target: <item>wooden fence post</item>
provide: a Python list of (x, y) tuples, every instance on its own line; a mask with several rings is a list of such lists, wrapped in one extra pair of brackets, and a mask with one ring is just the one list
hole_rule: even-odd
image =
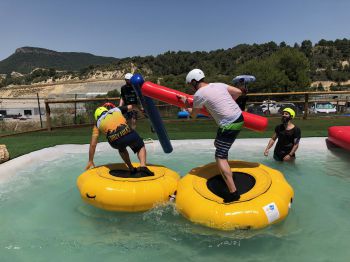
[(46, 99), (45, 101), (45, 105), (46, 115), (46, 122), (47, 130), (50, 131), (52, 130), (51, 123), (50, 110), (49, 103)]
[(337, 98), (336, 106), (336, 110), (337, 110), (336, 114), (340, 113), (339, 99)]
[(40, 104), (39, 95), (37, 92), (37, 98), (38, 108), (40, 119), (40, 123), (42, 129), (43, 127), (42, 118), (41, 113), (41, 109)]
[(304, 112), (303, 119), (307, 119), (308, 116), (308, 112), (309, 108), (308, 109), (309, 94), (307, 93), (305, 93), (305, 99), (304, 108)]
[(75, 94), (74, 110), (74, 124), (77, 124), (77, 104), (76, 100), (77, 98), (77, 94)]

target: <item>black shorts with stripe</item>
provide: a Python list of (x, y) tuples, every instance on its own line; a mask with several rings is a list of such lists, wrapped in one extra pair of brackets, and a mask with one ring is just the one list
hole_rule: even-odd
[[(241, 128), (233, 129), (228, 129), (222, 128), (220, 127), (217, 132), (217, 135), (214, 144), (216, 148), (215, 155), (216, 158), (224, 159), (228, 159), (228, 154), (229, 150), (236, 139), (241, 130)], [(237, 120), (231, 124), (238, 123), (236, 124), (243, 123), (244, 120), (242, 114)]]

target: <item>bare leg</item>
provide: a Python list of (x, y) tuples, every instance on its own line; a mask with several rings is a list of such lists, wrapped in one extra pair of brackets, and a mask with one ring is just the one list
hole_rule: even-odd
[(123, 150), (119, 150), (119, 153), (121, 157), (130, 170), (133, 170), (134, 168), (130, 160), (129, 154), (127, 150), (125, 149)]
[(228, 188), (231, 194), (237, 190), (233, 180), (231, 169), (230, 167), (227, 159), (224, 159), (216, 158), (216, 161), (221, 173)]
[(140, 162), (140, 166), (143, 167), (147, 166), (146, 165), (146, 150), (144, 145), (139, 151), (138, 153), (137, 151), (137, 155)]
[(136, 128), (136, 118), (132, 117), (131, 120), (131, 127), (134, 131)]
[(133, 130), (137, 129), (136, 128), (136, 118), (133, 114), (133, 116), (130, 117), (132, 118), (127, 119), (127, 123), (129, 127)]
[(137, 154), (138, 157), (140, 161), (140, 166), (139, 170), (143, 172), (146, 176), (153, 176), (154, 174), (151, 170), (150, 171), (146, 165), (146, 150), (144, 145), (139, 151)]

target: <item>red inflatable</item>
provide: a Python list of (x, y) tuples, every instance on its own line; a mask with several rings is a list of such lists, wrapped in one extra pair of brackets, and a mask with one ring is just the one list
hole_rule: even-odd
[(334, 144), (345, 149), (350, 151), (350, 126), (333, 126), (328, 128), (328, 140)]
[[(191, 106), (193, 101), (193, 96), (179, 91), (175, 90), (146, 81), (142, 86), (142, 94), (151, 98), (156, 99), (169, 104), (183, 108), (185, 107), (184, 103), (178, 98), (179, 95), (186, 96)], [(256, 131), (264, 131), (267, 127), (268, 123), (268, 119), (264, 117), (253, 114), (247, 112), (243, 112), (244, 120), (244, 126), (249, 129)], [(209, 115), (205, 108), (203, 108), (200, 113), (205, 115)]]

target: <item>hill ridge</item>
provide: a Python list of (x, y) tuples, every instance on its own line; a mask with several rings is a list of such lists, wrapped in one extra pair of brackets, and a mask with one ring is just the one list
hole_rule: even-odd
[(56, 70), (71, 71), (78, 71), (91, 65), (104, 65), (118, 62), (120, 60), (113, 57), (97, 56), (89, 53), (79, 52), (58, 52), (53, 50), (42, 48), (25, 46), (16, 49), (15, 52), (5, 59), (0, 62), (0, 74), (10, 74), (15, 71), (24, 74), (28, 74), (36, 68), (44, 68), (48, 69), (51, 68)]

